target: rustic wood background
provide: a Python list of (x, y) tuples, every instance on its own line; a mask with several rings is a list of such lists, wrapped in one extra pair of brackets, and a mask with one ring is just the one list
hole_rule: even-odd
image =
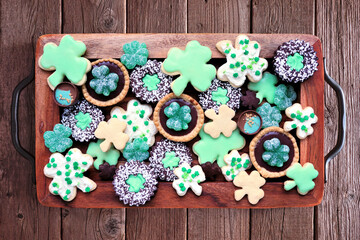
[[(360, 239), (360, 196), (359, 177), (360, 171), (359, 102), (360, 76), (359, 59), (359, 33), (360, 6), (356, 0), (187, 0), (121, 0), (117, 1), (105, 0), (1, 0), (0, 31), (0, 71), (1, 75), (0, 86), (0, 138), (1, 142), (0, 175), (0, 239), (193, 239)], [(210, 209), (62, 209), (42, 207), (37, 201), (35, 185), (31, 183), (32, 173), (30, 164), (19, 155), (12, 146), (10, 138), (10, 109), (11, 93), (14, 88), (30, 71), (34, 56), (35, 42), (40, 35), (48, 33), (91, 33), (94, 32), (176, 32), (307, 33), (319, 36), (323, 44), (323, 50), (331, 76), (340, 83), (345, 92), (348, 110), (347, 119), (348, 133), (345, 147), (338, 157), (330, 163), (329, 180), (325, 187), (324, 199), (321, 205), (311, 208), (256, 210)], [(23, 92), (20, 101), (20, 132), (22, 145), (34, 153), (34, 83)], [(326, 85), (325, 92), (325, 152), (333, 146), (336, 140), (337, 120), (337, 102), (333, 91)]]

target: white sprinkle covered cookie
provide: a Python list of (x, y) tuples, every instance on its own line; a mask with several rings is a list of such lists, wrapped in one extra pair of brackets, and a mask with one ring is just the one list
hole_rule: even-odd
[(86, 154), (82, 154), (80, 150), (76, 148), (71, 148), (65, 156), (59, 153), (55, 153), (50, 156), (50, 160), (48, 164), (44, 167), (44, 174), (48, 177), (53, 179), (49, 186), (49, 190), (52, 194), (56, 195), (60, 195), (63, 200), (68, 201), (73, 200), (76, 196), (77, 192), (77, 188), (84, 192), (89, 192), (94, 190), (97, 186), (95, 182), (88, 178), (83, 175), (84, 172), (88, 170), (93, 163), (93, 159), (90, 155)]
[(285, 110), (286, 116), (294, 120), (290, 121), (286, 121), (284, 124), (284, 130), (286, 131), (290, 131), (293, 129), (297, 128), (296, 134), (299, 139), (305, 139), (305, 138), (313, 133), (313, 128), (311, 125), (316, 123), (318, 121), (318, 117), (314, 114), (314, 110), (310, 107), (306, 107), (304, 110), (299, 103), (295, 103), (290, 107)]
[(136, 138), (140, 138), (144, 140), (151, 147), (155, 142), (155, 135), (158, 131), (155, 126), (153, 121), (149, 119), (153, 111), (151, 106), (146, 104), (142, 104), (137, 100), (133, 99), (128, 102), (127, 109), (126, 111), (120, 107), (113, 107), (110, 114), (113, 119), (115, 117), (127, 122), (127, 127), (125, 132), (129, 137), (130, 142)]
[(232, 86), (237, 88), (243, 85), (246, 79), (246, 75), (251, 82), (257, 82), (261, 80), (262, 76), (262, 72), (267, 69), (268, 63), (266, 59), (259, 57), (260, 52), (261, 48), (259, 43), (255, 41), (250, 41), (247, 35), (240, 35), (236, 38), (235, 47), (233, 47), (231, 40), (225, 40), (221, 41), (216, 44), (217, 49), (222, 53), (226, 55), (227, 62), (218, 69), (217, 74), (218, 79), (225, 81), (229, 81)]
[(172, 185), (173, 187), (176, 191), (179, 196), (184, 196), (187, 192), (187, 191), (190, 187), (194, 193), (198, 196), (200, 196), (202, 192), (202, 187), (198, 184), (200, 183), (204, 181), (205, 181), (205, 175), (200, 165), (195, 165), (197, 166), (191, 167), (188, 163), (184, 163), (174, 170), (174, 174), (179, 178), (177, 180), (173, 181)]

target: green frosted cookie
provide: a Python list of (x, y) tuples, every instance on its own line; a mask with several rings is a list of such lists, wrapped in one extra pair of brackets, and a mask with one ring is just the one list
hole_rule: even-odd
[(296, 186), (297, 186), (297, 190), (299, 194), (303, 195), (307, 194), (310, 190), (314, 189), (315, 185), (315, 184), (313, 180), (317, 177), (319, 173), (318, 172), (314, 167), (312, 163), (305, 163), (302, 167), (298, 162), (291, 167), (287, 170), (286, 175), (288, 177), (294, 180), (290, 180), (284, 182), (284, 188), (287, 192)]
[(69, 138), (71, 136), (72, 132), (71, 128), (65, 126), (61, 124), (56, 124), (53, 129), (53, 131), (46, 131), (43, 136), (45, 142), (45, 146), (49, 148), (50, 152), (54, 153), (55, 152), (63, 152), (67, 149), (71, 147), (73, 145), (73, 141)]
[(109, 96), (112, 91), (116, 90), (119, 78), (119, 76), (115, 73), (110, 73), (110, 72), (109, 68), (105, 65), (104, 65), (97, 67), (93, 68), (92, 73), (94, 79), (91, 80), (89, 84), (92, 89), (94, 89), (97, 94), (101, 94), (105, 96)]
[(149, 151), (148, 153), (149, 148), (148, 144), (141, 138), (137, 138), (132, 141), (134, 142), (128, 142), (125, 147), (123, 151), (123, 155), (126, 160), (127, 158), (127, 161), (135, 161), (135, 160), (139, 161), (143, 161), (149, 158)]
[(261, 103), (265, 97), (270, 104), (274, 104), (274, 98), (276, 89), (275, 85), (279, 82), (276, 76), (266, 71), (260, 81), (256, 82), (249, 82), (248, 87), (248, 89), (252, 90), (257, 92), (256, 97), (260, 100), (259, 102)]
[(132, 42), (124, 44), (123, 49), (123, 50), (125, 54), (121, 56), (121, 61), (125, 66), (128, 69), (134, 69), (136, 65), (142, 66), (146, 64), (149, 53), (147, 47), (145, 43), (141, 43), (141, 44), (137, 41), (132, 41)]
[(274, 103), (278, 108), (280, 111), (284, 110), (292, 105), (292, 102), (296, 99), (297, 95), (293, 87), (282, 84), (281, 84), (276, 88), (274, 98)]
[(271, 106), (269, 103), (264, 103), (264, 104), (256, 109), (256, 112), (259, 113), (262, 119), (262, 128), (268, 128), (266, 127), (276, 126), (278, 127), (282, 119), (282, 116), (279, 109), (276, 106), (272, 107)]
[(96, 156), (96, 160), (94, 161), (94, 165), (95, 169), (99, 170), (99, 166), (105, 162), (109, 163), (109, 165), (116, 165), (120, 156), (120, 152), (117, 150), (112, 146), (111, 147), (107, 152), (103, 152), (100, 147), (100, 144), (105, 140), (99, 140), (96, 142), (91, 142), (89, 145), (86, 153), (95, 158)]
[(263, 145), (265, 151), (262, 155), (262, 159), (269, 165), (271, 166), (282, 167), (284, 163), (288, 161), (289, 160), (289, 156), (290, 148), (286, 145), (281, 145), (280, 140), (277, 138), (273, 138), (265, 141)]
[(169, 106), (165, 108), (164, 112), (168, 119), (166, 122), (167, 127), (176, 131), (179, 131), (188, 129), (188, 123), (190, 123), (192, 119), (191, 114), (190, 115), (191, 110), (189, 106), (184, 106), (180, 107), (179, 103), (175, 102), (172, 102)]

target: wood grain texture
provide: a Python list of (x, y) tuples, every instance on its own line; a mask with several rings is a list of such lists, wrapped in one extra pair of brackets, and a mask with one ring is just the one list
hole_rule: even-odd
[[(251, 1), (247, 0), (228, 0), (224, 1), (218, 0), (202, 1), (192, 0), (188, 0), (188, 32), (193, 33), (201, 32), (218, 33), (245, 33), (250, 32), (251, 23), (250, 14)], [(188, 239), (248, 239), (250, 234), (250, 210), (244, 209), (188, 209)], [(233, 38), (228, 40), (234, 41)]]
[(159, 0), (132, 0), (127, 2), (127, 24), (126, 33), (172, 33), (187, 32), (187, 23), (186, 25), (187, 17), (187, 1), (181, 0), (169, 0), (165, 1)]
[[(359, 43), (360, 31), (357, 25), (360, 14), (360, 8), (357, 1), (317, 1), (317, 21), (316, 33), (323, 41), (324, 56), (327, 58), (327, 65), (330, 75), (340, 84), (344, 91), (345, 95), (347, 110), (347, 126), (345, 147), (340, 153), (329, 165), (328, 182), (325, 186), (324, 202), (319, 206), (314, 209), (317, 217), (315, 226), (317, 239), (360, 239), (360, 210), (359, 206), (360, 198), (360, 187), (359, 183), (360, 163), (359, 158), (360, 152), (359, 148), (360, 142), (359, 134), (360, 123), (359, 119), (360, 103), (359, 104), (360, 86), (359, 79), (360, 71), (358, 65), (360, 48)], [(325, 119), (325, 148), (327, 152), (335, 145), (338, 127), (337, 121), (338, 117), (337, 103), (335, 92), (328, 86), (325, 87), (325, 106), (326, 110)]]
[[(274, 0), (254, 0), (252, 7), (252, 28), (253, 32), (270, 33), (305, 33), (314, 34), (314, 29), (315, 21), (314, 17), (315, 11), (314, 7), (315, 1), (311, 0), (280, 1)], [(290, 209), (254, 210), (251, 211), (251, 236), (255, 239), (290, 239), (313, 239), (314, 233), (312, 227), (314, 223), (314, 208), (306, 208), (298, 209), (292, 208)], [(305, 141), (301, 141), (300, 149), (303, 147), (311, 147)], [(299, 161), (303, 164), (302, 160), (307, 158), (301, 152)], [(295, 230), (299, 230), (299, 234), (292, 234)], [(316, 114), (319, 116), (323, 111)], [(324, 130), (321, 129), (322, 135)], [(322, 150), (319, 154), (323, 154)], [(306, 101), (301, 100), (306, 104)]]
[[(60, 33), (60, 0), (42, 0), (34, 1), (16, 0), (14, 1), (1, 1), (0, 26), (0, 73), (2, 77), (0, 83), (0, 140), (1, 144), (0, 149), (1, 154), (0, 165), (0, 239), (24, 239), (28, 238), (35, 239), (59, 239), (61, 227), (60, 210), (42, 206), (37, 200), (35, 187), (32, 182), (33, 172), (32, 164), (18, 154), (12, 145), (10, 134), (10, 107), (12, 91), (18, 83), (30, 73), (34, 56), (36, 39), (45, 32)], [(19, 109), (19, 135), (22, 146), (34, 154), (35, 143), (34, 124), (34, 82), (21, 93)], [(55, 17), (52, 22), (46, 22), (46, 19)]]
[(251, 0), (200, 0), (188, 0), (188, 32), (191, 33), (246, 33), (250, 32), (251, 19), (250, 18), (250, 12)]
[[(83, 0), (79, 1), (63, 0), (63, 33), (115, 33), (121, 33), (125, 32), (126, 24), (126, 11), (125, 0), (116, 1), (106, 0), (95, 0), (89, 1)], [(64, 239), (125, 239), (125, 209), (115, 209), (111, 210), (103, 209), (64, 209), (62, 212), (62, 235)]]

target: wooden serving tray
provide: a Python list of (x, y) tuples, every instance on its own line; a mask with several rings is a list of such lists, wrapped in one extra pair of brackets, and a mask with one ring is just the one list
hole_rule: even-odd
[[(248, 34), (250, 40), (258, 41), (262, 47), (260, 56), (264, 58), (272, 58), (278, 46), (287, 41), (294, 39), (300, 39), (309, 42), (314, 48), (317, 54), (319, 64), (318, 69), (313, 76), (298, 87), (298, 101), (303, 107), (311, 106), (318, 117), (318, 121), (314, 126), (314, 133), (304, 140), (298, 141), (300, 150), (300, 164), (311, 162), (319, 172), (319, 176), (314, 180), (316, 185), (314, 189), (304, 196), (299, 195), (295, 188), (287, 193), (283, 188), (283, 183), (287, 178), (269, 180), (262, 188), (265, 192), (264, 198), (256, 205), (249, 204), (246, 197), (238, 202), (234, 200), (234, 192), (237, 188), (232, 183), (221, 180), (212, 182), (206, 181), (201, 184), (203, 191), (201, 196), (197, 197), (190, 189), (184, 197), (179, 197), (173, 188), (171, 182), (159, 182), (158, 189), (153, 198), (142, 207), (149, 208), (263, 208), (290, 207), (301, 207), (318, 205), (322, 201), (324, 188), (324, 70), (321, 43), (317, 36), (300, 34)], [(41, 204), (52, 207), (99, 208), (118, 208), (129, 207), (119, 201), (113, 190), (112, 181), (102, 181), (98, 176), (98, 171), (92, 167), (84, 174), (97, 182), (97, 190), (86, 194), (79, 191), (75, 199), (70, 202), (62, 201), (60, 197), (52, 195), (49, 191), (48, 187), (52, 179), (44, 176), (43, 169), (48, 162), (51, 152), (45, 147), (43, 136), (45, 131), (53, 130), (54, 125), (60, 122), (61, 113), (59, 108), (54, 102), (51, 90), (48, 86), (46, 79), (52, 72), (43, 71), (36, 65), (35, 70), (35, 85), (36, 169), (37, 195)], [(149, 50), (149, 58), (162, 60), (166, 58), (168, 50), (173, 47), (178, 47), (184, 49), (188, 41), (197, 40), (212, 50), (212, 57), (214, 62), (220, 64), (225, 63), (225, 57), (214, 47), (218, 41), (227, 39), (234, 42), (238, 34), (230, 34), (71, 34), (75, 40), (83, 41), (87, 47), (86, 57), (91, 61), (101, 58), (113, 58), (118, 59), (123, 53), (122, 48), (123, 44), (135, 40), (146, 43)], [(38, 40), (36, 50), (36, 64), (43, 52), (43, 46), (50, 41), (58, 44), (64, 35), (60, 34), (42, 35)], [(78, 147), (86, 153), (87, 144), (74, 143), (74, 147)], [(133, 96), (130, 89), (128, 96), (119, 106), (125, 107), (128, 100)], [(197, 139), (187, 144), (191, 147)], [(111, 108), (105, 108), (104, 112), (108, 113)], [(163, 137), (158, 133), (157, 140)], [(247, 147), (240, 151), (247, 152)], [(124, 164), (124, 158), (119, 163)], [(198, 161), (194, 155), (194, 162)]]

